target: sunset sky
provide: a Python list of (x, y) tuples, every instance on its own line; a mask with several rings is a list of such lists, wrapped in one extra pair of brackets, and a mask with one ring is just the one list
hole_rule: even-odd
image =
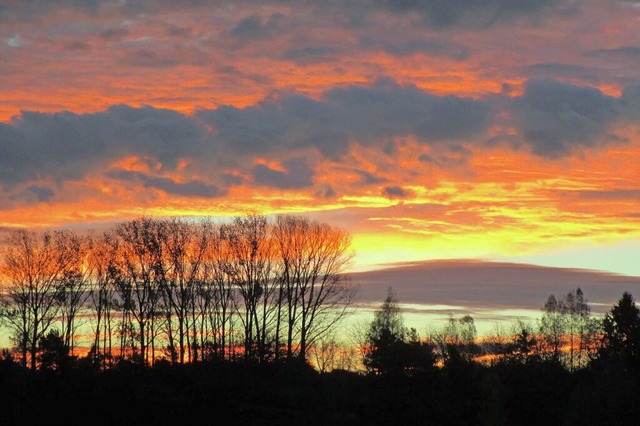
[(194, 0), (181, 2), (165, 0), (4, 0), (0, 2), (0, 228), (93, 226), (143, 215), (232, 216), (248, 212), (305, 214), (351, 231), (356, 255), (354, 269), (362, 270), (380, 263), (432, 259), (475, 258), (602, 270), (640, 276), (640, 2), (608, 0), (333, 0), (322, 1)]

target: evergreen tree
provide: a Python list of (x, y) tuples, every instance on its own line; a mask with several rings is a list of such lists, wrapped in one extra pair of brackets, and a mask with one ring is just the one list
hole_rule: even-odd
[(375, 374), (389, 374), (412, 373), (424, 371), (432, 367), (434, 362), (432, 347), (425, 343), (421, 342), (416, 329), (408, 329), (404, 326), (404, 322), (394, 291), (389, 287), (387, 297), (381, 306), (374, 314), (374, 319), (370, 325), (368, 333), (368, 347), (363, 362), (367, 369)]
[(622, 296), (619, 300), (605, 316), (603, 323), (604, 334), (603, 335), (603, 346), (601, 349), (601, 356), (604, 358), (617, 358), (631, 366), (637, 367), (640, 366), (640, 310), (636, 305), (632, 295), (628, 292), (624, 292)]

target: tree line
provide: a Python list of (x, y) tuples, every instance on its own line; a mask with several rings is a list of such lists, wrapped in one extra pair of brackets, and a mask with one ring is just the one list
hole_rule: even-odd
[(352, 258), (350, 234), (327, 224), (294, 215), (281, 215), (272, 220), (261, 214), (250, 214), (219, 223), (208, 220), (165, 219), (142, 217), (118, 223), (103, 232), (79, 233), (71, 230), (35, 231), (22, 229), (12, 232), (2, 253), (2, 287), (0, 317), (21, 364), (33, 370), (59, 353), (75, 356), (79, 334), (91, 342), (86, 359), (104, 368), (124, 360), (146, 366), (162, 359), (181, 364), (203, 360), (244, 358), (264, 362), (281, 359), (308, 359), (308, 349), (347, 314), (356, 294), (356, 288), (343, 274)]
[[(478, 336), (472, 315), (450, 316), (443, 326), (429, 328), (424, 336), (405, 325), (400, 303), (392, 288), (371, 318), (350, 329), (341, 322), (353, 306), (356, 288), (343, 274), (351, 258), (349, 233), (299, 216), (282, 215), (271, 219), (254, 213), (221, 223), (144, 217), (121, 222), (100, 233), (78, 233), (67, 230), (45, 232), (13, 231), (2, 253), (3, 288), (1, 314), (3, 331), (7, 330), (14, 348), (0, 354), (0, 396), (5, 408), (0, 415), (3, 424), (23, 424), (42, 420), (100, 424), (164, 424), (213, 418), (238, 424), (381, 425), (391, 424), (486, 425), (627, 425), (640, 423), (640, 310), (628, 291), (602, 316), (592, 314), (587, 298), (580, 288), (558, 297), (551, 294), (541, 307), (541, 317), (532, 322), (517, 321), (489, 336)], [(80, 354), (80, 342), (89, 342), (89, 352)], [(337, 326), (351, 341), (339, 340)]]
[[(217, 357), (203, 362), (172, 363), (168, 358), (146, 366), (133, 362), (117, 362), (112, 368), (100, 369), (85, 358), (71, 365), (61, 364), (53, 344), (61, 339), (53, 338), (45, 351), (39, 354), (41, 364), (37, 370), (24, 367), (10, 357), (0, 357), (0, 396), (5, 406), (0, 416), (3, 424), (27, 424), (45, 419), (72, 424), (168, 424), (178, 422), (227, 422), (240, 425), (327, 425), (437, 424), (443, 426), (507, 426), (638, 425), (640, 419), (640, 312), (630, 293), (624, 293), (618, 302), (601, 318), (593, 318), (600, 326), (588, 363), (571, 367), (571, 359), (580, 359), (578, 339), (573, 356), (567, 345), (571, 338), (566, 335), (560, 338), (560, 358), (554, 351), (557, 327), (546, 336), (539, 329), (549, 325), (540, 318), (533, 330), (493, 337), (490, 345), (502, 347), (493, 358), (485, 359), (487, 342), (477, 338), (472, 318), (467, 315), (450, 320), (424, 338), (405, 326), (397, 299), (392, 293), (381, 305), (366, 328), (369, 344), (363, 346), (365, 373), (333, 368), (322, 373), (305, 362), (264, 362), (240, 356), (234, 363)], [(570, 309), (564, 309), (565, 320), (564, 331), (570, 330)], [(545, 303), (548, 314), (553, 315), (552, 304)], [(569, 297), (555, 299), (561, 306)]]
[(468, 314), (456, 319), (451, 315), (445, 325), (430, 331), (425, 338), (420, 338), (416, 330), (405, 326), (397, 297), (390, 287), (387, 298), (375, 312), (374, 317), (361, 336), (363, 366), (369, 374), (397, 374), (412, 375), (438, 366), (446, 368), (466, 363), (477, 363), (485, 365), (547, 363), (558, 365), (571, 372), (614, 360), (634, 369), (640, 367), (640, 309), (636, 305), (631, 293), (625, 292), (614, 306), (603, 317), (594, 317), (583, 292), (578, 288), (558, 299), (554, 294), (550, 295), (541, 310), (542, 316), (535, 322), (516, 321), (508, 331), (497, 329), (494, 335), (478, 338), (473, 318)]
[(370, 322), (340, 333), (352, 337), (348, 340), (336, 336), (337, 325), (351, 312), (357, 289), (344, 275), (353, 255), (348, 232), (296, 215), (281, 215), (271, 219), (255, 213), (222, 222), (142, 217), (118, 223), (103, 232), (80, 233), (68, 230), (43, 231), (17, 230), (11, 233), (2, 252), (3, 290), (1, 294), (0, 318), (13, 346), (14, 354), (24, 367), (56, 368), (77, 358), (78, 338), (89, 348), (84, 359), (104, 369), (123, 361), (152, 366), (158, 359), (177, 364), (211, 360), (254, 360), (260, 363), (295, 359), (314, 364), (321, 373), (339, 369), (375, 374), (399, 373), (408, 374), (461, 363), (527, 363), (541, 361), (554, 362), (573, 372), (622, 350), (635, 360), (640, 349), (637, 307), (630, 293), (625, 293), (617, 305), (603, 317), (595, 317), (581, 288), (559, 297), (549, 295), (537, 322), (515, 321), (510, 329), (498, 328), (492, 336), (478, 337), (473, 316), (450, 317), (443, 327), (430, 329), (426, 336), (404, 326), (399, 303), (392, 289)]

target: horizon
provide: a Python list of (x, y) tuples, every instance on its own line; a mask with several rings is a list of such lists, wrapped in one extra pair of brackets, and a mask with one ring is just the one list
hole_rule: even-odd
[[(626, 290), (634, 296), (640, 295), (640, 276), (627, 276), (594, 269), (569, 268), (477, 259), (439, 259), (433, 260), (387, 264), (375, 269), (344, 273), (360, 289), (352, 306), (353, 312), (346, 316), (336, 330), (340, 330), (335, 337), (349, 340), (352, 327), (369, 323), (387, 295), (388, 288), (393, 288), (405, 326), (414, 328), (422, 338), (428, 337), (429, 333), (445, 325), (451, 317), (457, 319), (469, 314), (474, 320), (479, 338), (496, 336), (497, 332), (510, 333), (513, 325), (520, 321), (536, 326), (542, 315), (542, 309), (548, 297), (553, 294), (558, 299), (580, 287), (583, 291), (592, 315), (600, 316), (609, 311)], [(0, 348), (8, 348), (10, 343), (7, 335), (0, 335)], [(81, 351), (87, 350), (79, 337), (77, 349)], [(518, 287), (518, 280), (527, 284)]]

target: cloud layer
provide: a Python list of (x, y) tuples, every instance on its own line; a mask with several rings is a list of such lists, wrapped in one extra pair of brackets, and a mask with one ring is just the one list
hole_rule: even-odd
[[(137, 108), (118, 104), (102, 112), (80, 114), (68, 112), (50, 113), (23, 112), (9, 123), (0, 124), (0, 182), (5, 192), (44, 180), (57, 184), (81, 180), (101, 172), (104, 177), (122, 181), (131, 181), (172, 194), (207, 197), (217, 197), (225, 194), (225, 186), (243, 183), (246, 179), (229, 180), (222, 172), (232, 172), (251, 179), (256, 185), (284, 189), (313, 187), (315, 172), (312, 164), (322, 161), (345, 161), (355, 145), (379, 150), (383, 156), (393, 158), (396, 148), (411, 140), (426, 150), (460, 152), (464, 147), (480, 147), (490, 142), (489, 129), (504, 134), (515, 128), (509, 138), (538, 156), (551, 159), (569, 155), (582, 148), (625, 145), (625, 136), (616, 133), (616, 125), (636, 126), (635, 117), (640, 109), (640, 98), (633, 89), (618, 97), (606, 95), (597, 89), (553, 80), (529, 80), (521, 95), (498, 99), (491, 96), (477, 99), (435, 95), (412, 85), (401, 85), (386, 77), (367, 85), (354, 85), (328, 90), (316, 99), (296, 93), (277, 94), (248, 107), (222, 106), (189, 114), (147, 106)], [(115, 165), (129, 157), (136, 157), (149, 170), (123, 170)], [(398, 186), (384, 188), (387, 195), (401, 196), (403, 191)], [(369, 172), (360, 172), (365, 181), (376, 182)], [(434, 159), (424, 152), (419, 158), (428, 163)], [(276, 167), (261, 163), (258, 159), (279, 163)], [(315, 160), (307, 160), (303, 155), (316, 153)], [(183, 182), (175, 181), (175, 174), (180, 174)]]
[(375, 242), (381, 235), (398, 245), (394, 256), (443, 251), (481, 255), (522, 250), (533, 247), (635, 238), (639, 235), (638, 208), (640, 141), (640, 31), (636, 31), (640, 10), (634, 2), (554, 0), (472, 0), (235, 1), (89, 1), (57, 0), (31, 2), (9, 1), (0, 8), (0, 227), (110, 219), (139, 213), (228, 215), (250, 210), (314, 213), (352, 229), (367, 255), (379, 260), (386, 248)]

